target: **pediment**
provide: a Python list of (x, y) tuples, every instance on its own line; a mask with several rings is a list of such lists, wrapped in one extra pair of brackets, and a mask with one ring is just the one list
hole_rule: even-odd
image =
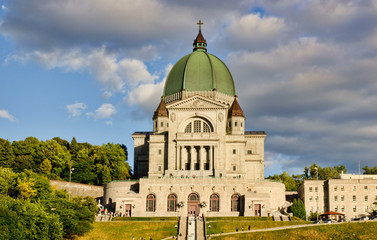
[(219, 102), (200, 96), (195, 96), (188, 98), (171, 104), (166, 106), (168, 110), (169, 109), (186, 109), (194, 110), (215, 109), (221, 109), (228, 108), (228, 105)]

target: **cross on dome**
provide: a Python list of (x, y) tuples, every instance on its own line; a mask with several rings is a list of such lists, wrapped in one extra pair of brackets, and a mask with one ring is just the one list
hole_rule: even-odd
[(201, 18), (197, 24), (199, 25), (199, 32), (201, 32), (201, 25), (205, 24), (201, 21)]

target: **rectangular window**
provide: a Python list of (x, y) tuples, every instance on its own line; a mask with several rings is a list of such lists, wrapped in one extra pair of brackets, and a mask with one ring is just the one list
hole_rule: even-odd
[(234, 164), (233, 169), (233, 171), (236, 171), (236, 166)]
[(334, 189), (334, 191), (337, 191), (337, 186), (335, 186)]
[(356, 195), (353, 195), (353, 201), (356, 201)]
[(162, 150), (160, 148), (158, 151), (159, 156), (160, 155), (162, 154)]
[(309, 201), (312, 201), (314, 199), (311, 197), (309, 197)]
[(237, 122), (235, 122), (235, 126), (237, 126)]
[(356, 186), (353, 186), (353, 191), (356, 191)]
[(309, 192), (312, 192), (312, 187), (309, 187)]
[(334, 201), (338, 201), (338, 196), (334, 196)]
[(233, 149), (233, 154), (236, 154), (236, 149)]
[(163, 127), (163, 122), (161, 122), (161, 127)]
[(252, 154), (252, 150), (248, 150), (247, 154), (248, 152), (248, 154)]
[(356, 206), (353, 207), (353, 212), (356, 212)]
[(341, 186), (341, 191), (344, 191), (344, 186)]
[(368, 186), (364, 186), (364, 191), (367, 191), (368, 190)]
[(342, 206), (341, 211), (342, 212), (346, 211), (345, 210), (345, 206)]
[(367, 205), (365, 208), (365, 212), (368, 212), (369, 211), (369, 207)]
[(318, 187), (315, 187), (315, 192), (319, 191), (318, 190)]
[(158, 166), (158, 171), (161, 171), (162, 167), (161, 169), (161, 166)]
[(334, 210), (336, 211), (334, 212), (338, 212), (338, 206), (336, 206)]
[(341, 201), (344, 201), (344, 196), (341, 196)]
[(368, 201), (368, 196), (365, 196), (365, 201)]

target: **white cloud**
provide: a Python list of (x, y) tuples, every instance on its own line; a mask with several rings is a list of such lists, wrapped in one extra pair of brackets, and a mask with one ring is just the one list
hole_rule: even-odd
[(75, 102), (77, 103), (67, 105), (66, 108), (67, 109), (70, 116), (71, 117), (79, 117), (81, 115), (82, 111), (86, 109), (87, 107), (84, 103), (80, 102)]
[(0, 110), (0, 118), (3, 118), (9, 120), (11, 122), (15, 122), (17, 121), (15, 117), (10, 114), (7, 110), (1, 109)]
[(285, 32), (287, 27), (283, 19), (275, 17), (263, 17), (259, 14), (248, 14), (234, 19), (232, 23), (225, 30), (223, 34), (225, 36), (224, 43), (228, 48), (233, 49), (257, 49), (261, 47), (270, 45), (277, 42), (281, 39), (281, 35)]
[(93, 114), (93, 112), (85, 114), (89, 117), (94, 117), (94, 119), (104, 119), (113, 117), (116, 113), (117, 112), (115, 108), (112, 104), (107, 103), (103, 103), (98, 109), (97, 108)]
[(6, 62), (7, 63), (12, 60), (24, 63), (26, 63), (33, 60), (38, 62), (49, 69), (58, 68), (62, 68), (68, 71), (73, 71), (86, 70), (103, 85), (107, 88), (105, 96), (109, 96), (109, 91), (124, 91), (125, 87), (132, 90), (136, 86), (141, 83), (150, 83), (159, 77), (150, 73), (145, 65), (141, 60), (125, 58), (117, 59), (116, 55), (107, 52), (104, 46), (99, 49), (93, 49), (88, 52), (86, 52), (80, 49), (74, 49), (70, 51), (64, 51), (61, 49), (55, 49), (49, 52), (36, 51), (23, 54), (12, 55), (7, 57)]
[(4, 10), (8, 9), (7, 8), (5, 5), (1, 5), (1, 9)]
[(108, 121), (106, 121), (105, 124), (108, 125), (112, 125), (114, 123), (110, 120)]

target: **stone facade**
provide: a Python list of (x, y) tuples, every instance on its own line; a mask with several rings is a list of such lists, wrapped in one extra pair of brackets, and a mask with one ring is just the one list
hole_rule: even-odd
[[(224, 86), (234, 87), (233, 79), (225, 64), (211, 54), (207, 54), (205, 41), (200, 32), (195, 42), (193, 53), (185, 56), (173, 67), (166, 82), (163, 96), (153, 116), (153, 132), (135, 132), (132, 136), (134, 140), (134, 175), (140, 180), (108, 183), (105, 187), (105, 199), (115, 212), (130, 216), (180, 216), (190, 214), (204, 214), (208, 216), (267, 216), (279, 213), (286, 206), (285, 197), (285, 186), (281, 183), (264, 180), (264, 143), (266, 136), (265, 131), (245, 131), (245, 117), (236, 96), (227, 95), (234, 90), (227, 90)], [(189, 86), (190, 92), (184, 89)], [(168, 91), (170, 96), (164, 96)]]
[(370, 215), (374, 209), (377, 209), (377, 206), (372, 203), (376, 201), (377, 195), (377, 175), (363, 175), (341, 174), (339, 179), (332, 179), (325, 181), (307, 180), (300, 186), (298, 190), (300, 198), (302, 199), (308, 212), (316, 212), (317, 201), (316, 198), (318, 194), (318, 204), (319, 214), (326, 212), (333, 211), (345, 214), (345, 218), (349, 220), (364, 215)]

